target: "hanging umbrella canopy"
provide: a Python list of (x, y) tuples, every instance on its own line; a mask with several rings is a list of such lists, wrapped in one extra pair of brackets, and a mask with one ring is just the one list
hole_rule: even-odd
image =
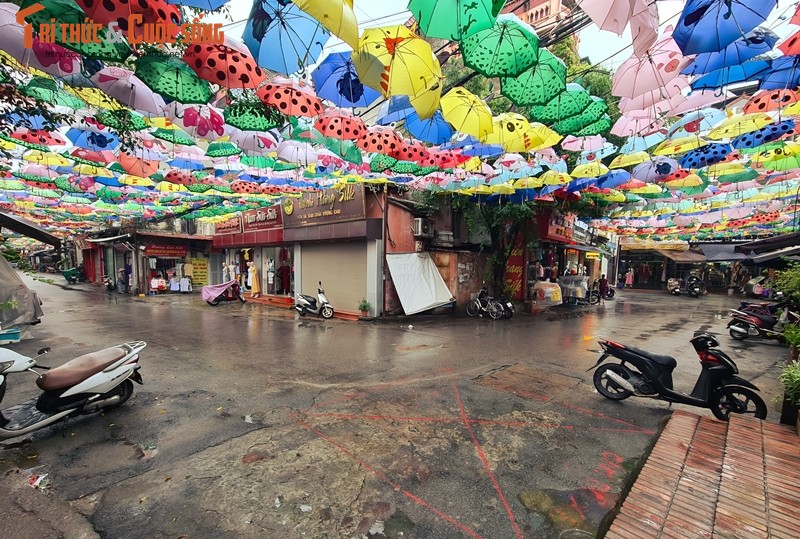
[(320, 22), (326, 29), (346, 43), (353, 49), (357, 48), (359, 36), (358, 24), (354, 13), (352, 0), (293, 0), (294, 4)]
[(106, 67), (94, 74), (91, 79), (103, 92), (119, 101), (132, 109), (154, 114), (161, 114), (166, 104), (163, 98), (151, 89), (132, 71), (117, 67)]
[(359, 47), (353, 54), (354, 65), (361, 80), (370, 87), (381, 92), (384, 97), (395, 95), (407, 95), (412, 105), (421, 118), (430, 118), (438, 107), (443, 81), (441, 67), (429, 44), (401, 25), (387, 27), (367, 29), (363, 33), (359, 43)]
[(685, 153), (680, 157), (679, 162), (682, 168), (691, 168), (695, 169), (711, 165), (723, 161), (733, 150), (730, 144), (710, 143), (699, 148), (691, 150)]
[(744, 149), (755, 148), (761, 145), (777, 140), (793, 131), (795, 127), (795, 121), (791, 119), (778, 122), (774, 122), (758, 130), (741, 135), (735, 138), (731, 141), (731, 145), (737, 149)]
[(771, 61), (770, 68), (757, 76), (761, 81), (758, 89), (765, 90), (793, 88), (797, 88), (800, 84), (800, 56), (794, 55), (777, 58)]
[(157, 128), (152, 133), (153, 136), (159, 139), (164, 140), (173, 144), (179, 144), (189, 146), (195, 145), (195, 141), (190, 136), (180, 129), (177, 128), (173, 129)]
[(277, 149), (277, 156), (284, 161), (305, 166), (317, 162), (317, 156), (316, 152), (311, 144), (295, 141), (286, 140), (279, 143)]
[(478, 32), (489, 29), (494, 25), (497, 15), (495, 8), (496, 0), (409, 0), (408, 6), (423, 35), (429, 38), (439, 38), (451, 41), (460, 41), (469, 36)]
[(675, 159), (664, 157), (654, 157), (652, 160), (643, 162), (635, 167), (632, 172), (633, 177), (644, 182), (650, 183), (662, 180), (675, 172), (679, 169), (679, 164)]
[(148, 127), (147, 123), (142, 115), (127, 109), (119, 110), (99, 110), (95, 116), (95, 121), (121, 132), (134, 131), (139, 131)]
[(532, 67), (515, 77), (501, 77), (501, 93), (507, 97), (514, 103), (521, 106), (528, 105), (544, 105), (566, 89), (566, 79), (567, 69), (565, 63), (545, 49), (541, 49), (538, 62)]
[(765, 113), (754, 113), (743, 115), (733, 115), (714, 127), (707, 136), (711, 139), (718, 140), (725, 138), (730, 138), (761, 129), (773, 122), (772, 117)]
[(698, 54), (690, 64), (681, 71), (683, 75), (695, 75), (708, 73), (728, 67), (741, 64), (760, 55), (765, 54), (772, 50), (778, 40), (778, 36), (766, 28), (757, 28), (745, 36), (741, 37), (720, 51)]
[(233, 144), (229, 142), (215, 141), (210, 144), (206, 152), (206, 156), (214, 158), (232, 156), (241, 154), (242, 150), (237, 147)]
[(318, 97), (332, 102), (338, 107), (365, 107), (376, 101), (380, 97), (380, 93), (365, 85), (359, 79), (350, 53), (337, 52), (328, 55), (314, 70), (311, 74)]
[(185, 105), (177, 102), (173, 102), (165, 107), (164, 113), (174, 123), (183, 129), (186, 133), (192, 137), (202, 139), (210, 139), (220, 137), (225, 134), (225, 119), (222, 111), (211, 105), (203, 105), (193, 104)]
[(287, 117), (280, 113), (274, 106), (266, 105), (259, 100), (251, 99), (241, 99), (230, 104), (223, 112), (225, 122), (232, 126), (245, 131), (266, 131), (273, 128), (282, 128), (288, 121)]
[(714, 90), (728, 85), (757, 79), (771, 72), (771, 62), (763, 59), (754, 59), (739, 65), (735, 65), (723, 68), (706, 74), (700, 77), (696, 77), (691, 83), (691, 87), (693, 91), (704, 90)]
[(442, 115), (457, 131), (481, 138), (487, 136), (493, 130), (491, 109), (485, 102), (464, 88), (459, 86), (451, 89), (441, 100)]
[(777, 4), (777, 0), (687, 0), (674, 32), (674, 38), (683, 53), (687, 55), (721, 51), (729, 45), (764, 22)]
[(42, 77), (33, 77), (30, 81), (19, 89), (21, 93), (28, 96), (56, 106), (64, 107), (76, 110), (87, 107), (84, 101), (60, 88), (58, 84), (53, 79)]
[[(97, 40), (73, 39), (65, 29), (73, 25), (86, 24), (87, 15), (74, 0), (24, 0), (20, 5), (20, 11), (25, 11), (34, 8), (33, 12), (26, 15), (24, 20), (38, 30), (43, 25), (50, 25), (53, 18), (58, 23), (54, 25), (54, 37), (55, 42), (86, 57), (117, 62), (123, 62), (131, 55), (132, 50), (124, 38), (114, 39), (108, 39), (106, 28), (100, 28), (97, 32)], [(44, 9), (36, 10), (36, 6), (40, 6)]]
[(575, 164), (584, 164), (601, 160), (612, 155), (616, 154), (618, 150), (617, 146), (607, 141), (603, 146), (594, 150), (581, 152)]
[(656, 148), (653, 149), (652, 154), (658, 156), (676, 155), (690, 151), (708, 144), (706, 140), (698, 136), (688, 136), (686, 137), (672, 139), (668, 139), (659, 144)]
[(319, 117), (313, 126), (324, 136), (336, 139), (345, 140), (357, 140), (363, 136), (366, 132), (366, 126), (361, 118), (344, 109), (326, 109)]
[(481, 141), (485, 143), (500, 145), (507, 151), (512, 152), (517, 152), (526, 151), (531, 144), (532, 130), (531, 125), (525, 117), (516, 113), (503, 113), (493, 118), (493, 127), (492, 132), (486, 135)]
[(601, 118), (576, 132), (575, 135), (582, 137), (586, 136), (603, 135), (608, 133), (612, 127), (612, 120), (608, 114), (604, 114)]
[(586, 107), (578, 114), (559, 120), (552, 124), (552, 128), (556, 131), (562, 134), (572, 134), (577, 133), (598, 120), (608, 111), (608, 107), (603, 99), (596, 96), (590, 96), (590, 104)]
[(254, 0), (252, 8), (242, 36), (243, 41), (256, 60), (259, 66), (287, 75), (294, 73), (316, 62), (331, 34), (318, 21), (295, 4), (286, 0)]
[(445, 120), (440, 111), (436, 111), (432, 117), (427, 119), (420, 118), (416, 113), (411, 114), (406, 120), (405, 127), (408, 132), (417, 139), (426, 142), (436, 145), (447, 143), (455, 132), (452, 126)]
[(742, 111), (746, 114), (760, 112), (767, 112), (781, 109), (799, 101), (800, 101), (800, 95), (797, 91), (789, 89), (778, 89), (774, 90), (761, 90), (754, 94), (744, 105)]
[(670, 138), (674, 138), (687, 137), (693, 135), (700, 135), (701, 133), (709, 131), (718, 124), (721, 123), (728, 118), (724, 111), (713, 108), (704, 108), (683, 115), (680, 119), (671, 125), (667, 133)]
[(568, 83), (566, 87), (565, 91), (561, 93), (544, 105), (531, 107), (531, 118), (537, 121), (546, 122), (554, 122), (579, 114), (592, 104), (592, 99), (590, 95), (581, 85), (574, 83)]
[(402, 137), (389, 127), (383, 126), (370, 126), (362, 137), (356, 141), (356, 145), (363, 150), (369, 152), (375, 152), (388, 155), (394, 151), (400, 149), (403, 145), (403, 141)]
[(561, 143), (561, 146), (564, 150), (580, 152), (590, 152), (598, 150), (604, 147), (606, 139), (600, 136), (576, 137), (572, 135), (567, 135)]
[(685, 114), (692, 111), (735, 98), (735, 94), (728, 91), (700, 90), (702, 91), (693, 91), (683, 102), (672, 109), (670, 114), (675, 115)]
[(657, 107), (660, 109), (671, 110), (672, 107), (682, 103), (685, 97), (682, 93), (685, 89), (689, 88), (689, 82), (686, 77), (680, 76), (674, 78), (665, 84), (665, 86), (643, 93), (633, 98), (627, 97), (620, 98), (619, 105), (620, 112), (626, 113), (635, 110), (647, 110), (653, 107)]
[(209, 83), (199, 78), (185, 62), (173, 56), (167, 55), (147, 55), (137, 59), (135, 74), (143, 82), (156, 93), (169, 100), (176, 100), (186, 104), (191, 103), (208, 104), (213, 96)]
[[(196, 74), (200, 79), (228, 88), (246, 88), (255, 89), (266, 80), (266, 75), (258, 65), (247, 49), (243, 47), (241, 49), (221, 44), (195, 44), (187, 47), (183, 55), (183, 60)], [(225, 42), (233, 44), (230, 39)]]
[(565, 172), (559, 172), (555, 170), (548, 170), (543, 173), (539, 178), (544, 185), (562, 185), (567, 184), (574, 179), (571, 175)]
[(464, 38), (460, 43), (463, 59), (465, 66), (487, 77), (515, 77), (530, 68), (539, 60), (539, 39), (534, 29), (514, 15), (510, 14), (503, 14), (498, 16), (493, 26)]
[(631, 167), (641, 164), (650, 160), (650, 155), (645, 151), (639, 151), (626, 154), (621, 153), (615, 157), (609, 165), (609, 169), (615, 169)]
[(665, 87), (670, 81), (679, 76), (681, 71), (691, 60), (682, 55), (671, 35), (665, 35), (648, 50), (647, 54), (642, 57), (631, 56), (621, 64), (612, 77), (612, 94), (621, 97), (633, 97)]
[(268, 152), (276, 149), (278, 142), (271, 133), (264, 131), (242, 131), (234, 128), (229, 135), (229, 140), (240, 148), (246, 154), (250, 156), (262, 156)]
[(264, 104), (274, 107), (281, 113), (288, 116), (294, 116), (311, 117), (319, 115), (323, 110), (322, 104), (309, 85), (290, 79), (282, 77), (277, 77), (269, 83), (259, 88), (257, 94)]
[(583, 178), (590, 177), (595, 178), (603, 175), (609, 172), (609, 168), (597, 161), (594, 162), (576, 166), (569, 174), (574, 178)]

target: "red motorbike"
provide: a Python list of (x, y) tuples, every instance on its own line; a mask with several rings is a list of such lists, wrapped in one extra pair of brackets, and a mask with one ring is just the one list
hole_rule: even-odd
[(247, 301), (242, 294), (241, 287), (238, 281), (234, 279), (230, 281), (216, 285), (209, 285), (201, 287), (201, 298), (210, 305), (215, 306), (225, 301), (233, 301), (237, 300), (243, 303)]

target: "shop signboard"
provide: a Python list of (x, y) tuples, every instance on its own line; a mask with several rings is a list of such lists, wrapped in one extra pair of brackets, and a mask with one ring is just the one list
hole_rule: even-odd
[(188, 246), (184, 245), (149, 244), (145, 244), (144, 257), (169, 259), (176, 258), (185, 258), (188, 253)]
[(208, 273), (209, 267), (209, 262), (207, 258), (191, 258), (189, 260), (193, 268), (192, 281), (193, 287), (209, 285)]
[(262, 230), (268, 230), (282, 227), (282, 214), (279, 206), (272, 206), (245, 211), (241, 214), (242, 226), (244, 232), (250, 232)]
[(619, 248), (624, 251), (635, 250), (667, 250), (684, 251), (689, 249), (689, 245), (688, 242), (682, 241), (673, 242), (665, 241), (640, 240), (630, 242), (624, 241), (620, 243)]
[(214, 229), (215, 235), (234, 234), (242, 233), (242, 225), (241, 214), (237, 213), (237, 214), (230, 216), (224, 220), (214, 223)]
[(512, 249), (507, 261), (504, 280), (505, 287), (509, 292), (512, 300), (519, 301), (523, 301), (523, 280), (524, 260), (522, 242), (519, 237), (516, 243)]
[(553, 208), (548, 211), (540, 213), (538, 218), (539, 224), (540, 238), (545, 241), (550, 241), (564, 243), (573, 243), (573, 231), (575, 220), (575, 215), (569, 213), (565, 214)]
[(303, 192), (300, 197), (286, 197), (281, 205), (283, 216), (283, 228), (295, 228), (351, 221), (362, 220), (366, 219), (364, 189), (363, 184), (347, 184), (339, 188), (332, 188), (317, 192)]

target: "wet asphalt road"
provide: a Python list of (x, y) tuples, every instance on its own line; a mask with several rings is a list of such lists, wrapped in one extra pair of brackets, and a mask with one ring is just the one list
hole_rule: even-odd
[[(14, 537), (200, 538), (211, 537), (484, 537), (488, 538), (595, 537), (670, 410), (666, 403), (640, 399), (612, 403), (594, 392), (589, 369), (599, 356), (597, 339), (600, 335), (679, 358), (674, 385), (690, 392), (700, 368), (689, 340), (699, 330), (718, 334), (722, 347), (738, 364), (743, 377), (756, 383), (767, 402), (780, 391), (777, 377), (787, 349), (772, 343), (734, 342), (725, 331), (727, 308), (738, 306), (738, 297), (708, 296), (699, 300), (643, 291), (622, 291), (604, 307), (575, 307), (502, 321), (445, 317), (425, 317), (369, 323), (297, 317), (293, 311), (237, 301), (210, 308), (195, 294), (136, 298), (108, 294), (88, 285), (64, 287), (58, 274), (50, 284), (25, 278), (44, 300), (44, 322), (30, 329), (31, 338), (8, 347), (31, 356), (41, 345), (53, 347), (42, 363), (54, 366), (80, 354), (129, 340), (148, 341), (141, 360), (144, 383), (125, 406), (101, 416), (87, 416), (41, 431), (29, 439), (0, 442), (0, 502), (12, 510), (0, 512), (0, 525)], [(13, 377), (3, 405), (20, 402), (34, 393), (33, 377)], [(48, 473), (49, 487), (41, 492), (26, 485), (32, 473)], [(771, 422), (780, 416), (769, 401)]]

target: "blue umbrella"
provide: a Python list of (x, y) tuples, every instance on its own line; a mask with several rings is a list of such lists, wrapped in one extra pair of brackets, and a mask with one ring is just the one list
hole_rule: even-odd
[(730, 144), (716, 143), (711, 143), (704, 146), (687, 152), (680, 157), (679, 163), (682, 168), (694, 169), (708, 166), (722, 161), (734, 150)]
[(692, 63), (682, 70), (681, 75), (695, 75), (709, 73), (723, 68), (741, 64), (746, 61), (771, 51), (779, 39), (777, 35), (767, 29), (757, 28), (747, 35), (733, 42), (721, 51), (705, 53), (697, 55)]
[(319, 22), (304, 12), (289, 0), (255, 0), (242, 37), (244, 43), (248, 48), (260, 66), (288, 75), (296, 72), (316, 62), (331, 35)]
[(597, 178), (597, 186), (603, 189), (608, 188), (613, 188), (628, 182), (632, 178), (631, 174), (623, 170), (617, 170), (615, 169)]
[(790, 132), (795, 128), (795, 122), (791, 119), (775, 122), (753, 132), (746, 133), (735, 138), (731, 141), (731, 145), (736, 149), (751, 148), (776, 140)]
[(47, 121), (42, 115), (36, 114), (32, 115), (24, 112), (12, 112), (2, 116), (6, 123), (18, 127), (26, 127), (30, 129), (45, 129), (48, 125), (52, 128), (52, 123)]
[(204, 164), (199, 162), (184, 158), (175, 158), (167, 162), (173, 168), (177, 168), (187, 170), (201, 170), (205, 168)]
[(699, 132), (711, 130), (714, 126), (727, 118), (726, 112), (713, 108), (704, 108), (683, 115), (680, 120), (671, 126), (668, 131), (668, 136), (672, 138), (677, 138), (685, 136), (697, 135)]
[(66, 135), (75, 146), (95, 151), (114, 150), (119, 146), (120, 142), (118, 137), (112, 133), (96, 133), (92, 131), (74, 128), (70, 128)]
[(380, 97), (380, 93), (362, 83), (358, 78), (350, 53), (334, 53), (327, 56), (315, 69), (312, 73), (312, 77), (317, 96), (335, 103), (337, 107), (366, 107)]
[(645, 151), (652, 147), (657, 145), (667, 138), (663, 133), (657, 132), (643, 137), (639, 136), (630, 136), (620, 149), (619, 152), (624, 154), (633, 153), (639, 151)]
[(771, 64), (770, 60), (756, 59), (742, 63), (744, 64), (731, 66), (718, 70), (714, 71), (692, 81), (690, 85), (693, 91), (709, 89), (717, 89), (729, 84), (748, 81), (760, 78), (760, 76), (769, 74), (771, 70)]
[(579, 191), (593, 185), (597, 186), (598, 182), (598, 178), (586, 177), (588, 178), (579, 178), (571, 181), (566, 187), (566, 192), (570, 193)]
[(683, 53), (687, 55), (721, 51), (748, 32), (765, 22), (771, 12), (777, 5), (777, 0), (687, 0), (672, 36)]
[(478, 138), (471, 135), (466, 135), (460, 134), (456, 139), (450, 142), (440, 145), (440, 150), (447, 150), (458, 149), (482, 144)]
[(794, 55), (781, 57), (772, 60), (771, 70), (760, 77), (761, 81), (758, 89), (796, 89), (800, 84), (800, 56)]
[(425, 119), (420, 118), (416, 111), (408, 115), (406, 119), (405, 126), (406, 130), (416, 139), (436, 145), (448, 142), (455, 132), (453, 128), (443, 117), (440, 111), (436, 110), (431, 118)]
[(404, 95), (393, 96), (380, 107), (377, 117), (377, 125), (386, 125), (406, 119), (409, 116), (416, 113), (410, 102), (409, 97)]
[(229, 2), (231, 0), (167, 0), (168, 4), (190, 7), (210, 11), (214, 11), (218, 9)]
[(478, 143), (472, 145), (468, 145), (463, 147), (461, 154), (467, 156), (473, 157), (473, 156), (489, 158), (498, 157), (506, 152), (505, 151), (502, 146), (498, 145)]
[(614, 154), (618, 152), (617, 146), (607, 141), (602, 147), (592, 151), (586, 150), (581, 152), (576, 162), (577, 165), (591, 163), (589, 162), (597, 161)]

